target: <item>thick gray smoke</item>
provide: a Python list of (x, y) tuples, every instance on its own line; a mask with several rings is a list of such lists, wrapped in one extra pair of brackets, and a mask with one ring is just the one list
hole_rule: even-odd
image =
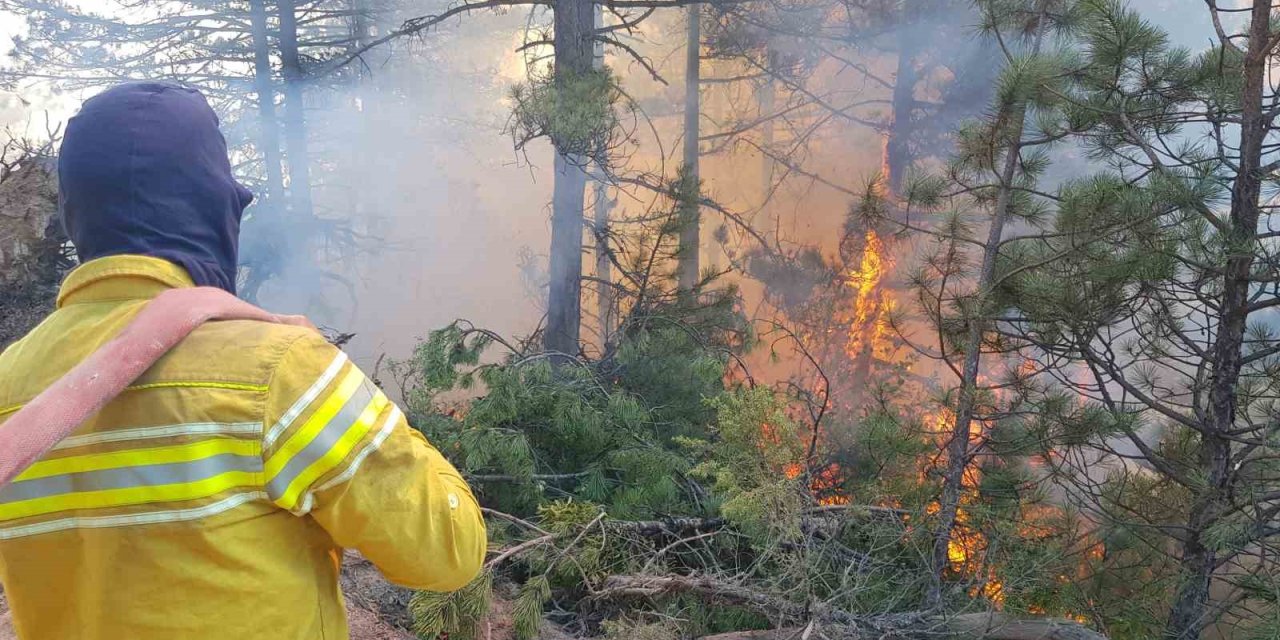
[[(387, 59), (387, 55), (369, 55), (367, 78), (353, 89), (308, 94), (310, 138), (322, 172), (313, 183), (318, 216), (346, 223), (355, 235), (354, 245), (336, 253), (317, 246), (318, 254), (285, 256), (291, 268), (261, 290), (260, 301), (269, 307), (312, 314), (331, 327), (358, 334), (348, 348), (364, 365), (384, 353), (397, 357), (407, 354), (417, 339), (457, 318), (470, 318), (505, 333), (528, 332), (540, 314), (536, 300), (525, 287), (518, 255), (544, 252), (549, 239), (546, 204), (550, 196), (550, 180), (542, 178), (551, 162), (547, 154), (517, 157), (503, 129), (509, 109), (504, 99), (507, 86), (518, 79), (512, 34), (522, 26), (522, 17), (482, 15), (448, 28), (453, 32)], [(346, 280), (316, 279), (309, 267), (316, 255), (322, 256), (323, 268)], [(323, 300), (311, 296), (318, 284)]]

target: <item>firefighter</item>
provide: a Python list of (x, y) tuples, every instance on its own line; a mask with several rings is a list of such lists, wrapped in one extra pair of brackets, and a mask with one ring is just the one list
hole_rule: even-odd
[[(0, 574), (20, 639), (343, 639), (349, 636), (338, 581), (342, 549), (356, 549), (394, 583), (416, 589), (447, 592), (465, 585), (479, 573), (487, 545), (479, 504), (455, 468), (405, 421), (403, 414), (344, 354), (310, 329), (248, 320), (205, 323), (154, 365), (138, 380), (0, 492)], [(63, 281), (53, 314), (0, 356), (0, 420), (13, 413), (120, 331), (149, 300), (168, 289), (207, 285), (235, 293), (239, 220), (253, 196), (234, 179), (216, 116), (199, 91), (163, 83), (143, 82), (115, 86), (86, 101), (67, 127), (58, 162), (61, 216), (82, 263)]]

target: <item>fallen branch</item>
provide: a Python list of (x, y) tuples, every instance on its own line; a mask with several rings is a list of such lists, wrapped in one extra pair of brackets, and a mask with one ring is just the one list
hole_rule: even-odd
[(979, 613), (947, 616), (915, 612), (869, 615), (855, 614), (821, 605), (807, 607), (784, 598), (711, 577), (614, 575), (606, 579), (592, 597), (598, 599), (621, 598), (650, 598), (679, 593), (693, 594), (709, 600), (749, 608), (791, 628), (787, 630), (723, 634), (703, 640), (739, 640), (795, 637), (802, 633), (800, 623), (812, 624), (815, 619), (850, 628), (850, 638), (871, 637), (910, 637), (914, 634), (981, 640), (1108, 640), (1105, 636), (1070, 620), (1043, 618), (1018, 619), (999, 613)]
[(727, 521), (721, 518), (671, 518), (657, 521), (610, 521), (605, 523), (605, 527), (609, 530), (631, 532), (647, 537), (663, 535), (686, 535), (690, 533), (717, 530), (727, 526)]
[(946, 627), (955, 634), (987, 640), (1107, 640), (1107, 637), (1073, 621), (1061, 619), (1043, 618), (1017, 619), (998, 613), (976, 613), (955, 616), (946, 620)]
[(650, 598), (673, 593), (693, 593), (710, 599), (742, 606), (792, 622), (806, 617), (806, 608), (778, 597), (754, 591), (741, 586), (721, 581), (711, 577), (653, 576), (614, 575), (608, 578), (594, 595), (598, 599), (617, 598)]
[(484, 566), (485, 570), (492, 570), (506, 560), (530, 549), (546, 544), (552, 543), (558, 536), (554, 534), (550, 534), (529, 540), (501, 551), (497, 556), (485, 562)]
[(549, 532), (532, 523), (518, 517), (498, 511), (493, 509), (482, 507), (481, 511), (484, 515), (505, 520), (532, 530), (544, 535), (549, 535)]
[(557, 474), (508, 475), (504, 474), (464, 474), (466, 479), (477, 482), (517, 482), (538, 481), (549, 482), (569, 480), (581, 478), (587, 476), (590, 472), (584, 472)]
[(702, 636), (697, 640), (795, 640), (801, 637), (804, 630), (800, 628), (785, 628), (787, 629), (739, 631), (723, 633), (707, 636)]

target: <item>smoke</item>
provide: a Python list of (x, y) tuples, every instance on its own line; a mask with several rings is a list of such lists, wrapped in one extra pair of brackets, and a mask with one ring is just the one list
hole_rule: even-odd
[[(550, 22), (546, 9), (463, 15), (416, 39), (373, 51), (360, 62), (360, 80), (338, 89), (309, 84), (306, 95), (316, 219), (314, 228), (259, 230), (247, 225), (245, 242), (277, 240), (273, 235), (296, 233), (315, 241), (287, 244), (280, 275), (262, 288), (258, 301), (278, 311), (310, 313), (319, 322), (357, 335), (348, 348), (367, 367), (380, 355), (404, 356), (426, 332), (463, 316), (508, 335), (534, 331), (545, 307), (537, 282), (548, 244), (552, 160), (549, 146), (541, 142), (518, 154), (504, 131), (510, 111), (507, 89), (524, 79), (528, 63), (547, 53), (546, 47), (516, 50)], [(743, 136), (704, 141), (703, 177), (706, 194), (784, 246), (812, 245), (834, 257), (850, 203), (882, 164), (883, 131), (808, 107), (769, 122), (769, 142), (759, 125)], [(665, 84), (625, 55), (610, 50), (607, 59), (638, 109), (635, 146), (628, 150), (628, 168), (670, 177), (681, 136), (683, 21), (680, 11), (660, 11), (623, 38), (654, 65)], [(703, 135), (732, 129), (807, 99), (784, 82), (759, 82), (707, 83), (703, 88)], [(806, 86), (831, 103), (867, 100), (855, 115), (868, 121), (884, 121), (890, 92), (837, 59), (810, 60), (811, 80)], [(0, 121), (21, 122), (47, 111), (55, 127), (89, 91), (60, 93), (34, 84), (21, 95), (0, 95)], [(747, 246), (719, 214), (704, 210), (704, 263), (718, 269), (741, 257)], [(1135, 6), (1177, 31), (1179, 41), (1199, 42), (1212, 30), (1208, 24), (1193, 26), (1170, 0), (1144, 0)], [(927, 47), (938, 37), (936, 20), (882, 35), (884, 42), (915, 48)], [(898, 71), (891, 47), (856, 59), (878, 77), (892, 79)], [(650, 207), (653, 194), (614, 191), (616, 219)], [(955, 103), (947, 126), (984, 107), (981, 91)], [(934, 70), (922, 84), (917, 98), (931, 100), (952, 77)], [(743, 74), (732, 62), (708, 60), (702, 74), (712, 79)], [(764, 296), (760, 284), (743, 280), (749, 310)], [(425, 10), (413, 4), (383, 19), (385, 27)], [(247, 130), (253, 128), (253, 113), (238, 113), (225, 120)], [(771, 45), (782, 51), (798, 50), (797, 38), (775, 37)], [(760, 149), (787, 152), (787, 164), (776, 162)], [(23, 26), (0, 20), (0, 30), (19, 34)], [(958, 17), (951, 29), (976, 33)], [(966, 65), (991, 65), (990, 59), (973, 58)], [(898, 267), (910, 263), (910, 256), (894, 256)], [(928, 151), (945, 156), (945, 143)]]
[(523, 15), (472, 16), (423, 42), (394, 52), (376, 52), (367, 58), (361, 80), (339, 90), (316, 89), (307, 91), (309, 142), (314, 161), (312, 186), (319, 231), (310, 244), (279, 244), (286, 250), (280, 275), (262, 287), (258, 302), (269, 308), (312, 315), (317, 322), (357, 335), (347, 348), (367, 368), (382, 354), (403, 358), (431, 330), (463, 317), (504, 333), (528, 333), (540, 317), (538, 301), (528, 295), (517, 258), (522, 252), (543, 253), (548, 242), (549, 156), (544, 149), (518, 157), (503, 130), (509, 108), (505, 100), (506, 88), (519, 77), (512, 36), (523, 28)]

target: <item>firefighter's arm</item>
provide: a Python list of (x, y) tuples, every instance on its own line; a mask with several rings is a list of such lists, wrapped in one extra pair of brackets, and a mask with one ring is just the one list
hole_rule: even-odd
[(376, 565), (391, 582), (415, 589), (447, 592), (464, 586), (479, 573), (486, 550), (485, 524), (476, 500), (456, 469), (420, 434), (409, 427), (402, 413), (345, 355), (314, 333), (295, 340), (278, 364), (269, 385), (264, 424), (264, 482), (267, 495), (275, 504), (300, 516), (310, 516), (328, 531), (338, 546), (355, 549)]

